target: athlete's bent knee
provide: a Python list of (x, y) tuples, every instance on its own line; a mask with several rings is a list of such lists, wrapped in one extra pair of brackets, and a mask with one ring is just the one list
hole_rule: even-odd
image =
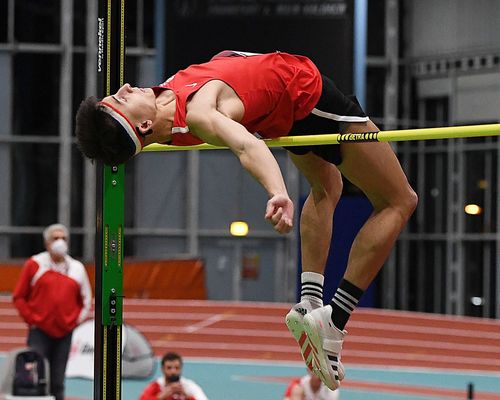
[(408, 189), (403, 197), (402, 202), (398, 205), (401, 207), (403, 216), (407, 221), (411, 216), (415, 210), (418, 204), (418, 196), (414, 190), (409, 186), (408, 185)]
[(341, 196), (343, 188), (343, 182), (340, 173), (328, 175), (328, 179), (323, 179), (315, 184), (311, 185), (311, 193), (315, 200), (318, 201), (324, 199), (328, 199), (329, 202), (333, 204), (334, 208), (336, 206)]

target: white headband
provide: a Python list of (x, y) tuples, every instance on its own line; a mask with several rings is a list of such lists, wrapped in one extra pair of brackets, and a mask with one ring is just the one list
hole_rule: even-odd
[(122, 126), (135, 145), (135, 151), (134, 155), (137, 155), (142, 149), (142, 144), (137, 134), (135, 127), (125, 115), (108, 103), (102, 101), (97, 104), (103, 105), (103, 111), (110, 115), (114, 119)]

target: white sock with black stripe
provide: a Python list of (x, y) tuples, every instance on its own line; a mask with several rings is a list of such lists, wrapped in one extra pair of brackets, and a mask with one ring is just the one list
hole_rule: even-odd
[(356, 307), (364, 292), (364, 291), (343, 278), (331, 302), (332, 310), (332, 322), (340, 331), (344, 330), (346, 324), (350, 317), (352, 312)]
[(301, 275), (301, 302), (305, 300), (309, 301), (313, 309), (318, 308), (323, 306), (323, 292), (324, 276), (318, 273), (312, 272), (303, 272)]

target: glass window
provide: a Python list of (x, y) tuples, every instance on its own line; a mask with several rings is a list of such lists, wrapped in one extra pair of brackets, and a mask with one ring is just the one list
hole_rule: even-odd
[(448, 182), (447, 177), (447, 153), (432, 153), (425, 156), (425, 189), (424, 193), (419, 193), (420, 200), (424, 207), (425, 211), (424, 216), (425, 224), (424, 231), (430, 233), (442, 233), (446, 231), (447, 215), (447, 208), (446, 204), (447, 198), (447, 186)]
[[(73, 114), (71, 115), (76, 115), (76, 112), (81, 102), (86, 96), (85, 90), (86, 80), (86, 59), (85, 54), (74, 54), (73, 59), (73, 91)], [(74, 117), (72, 120), (73, 124), (75, 123)], [(74, 134), (74, 127), (73, 132)]]
[(73, 35), (74, 45), (78, 45), (83, 46), (85, 45), (86, 37), (86, 20), (87, 16), (86, 12), (87, 10), (85, 1), (74, 1), (74, 12)]
[(465, 176), (466, 174), (465, 185), (464, 204), (463, 204), (465, 215), (465, 232), (479, 233), (484, 232), (488, 229), (485, 225), (483, 216), (485, 212), (491, 212), (491, 210), (486, 210), (487, 205), (485, 196), (486, 192), (485, 189), (487, 185), (485, 174), (485, 154), (481, 151), (471, 151), (465, 153)]
[(138, 24), (137, 24), (139, 16), (138, 17), (137, 10), (137, 1), (128, 1), (126, 4), (125, 21), (127, 33), (126, 36), (126, 46), (138, 46), (139, 44), (137, 38), (137, 30)]
[(71, 224), (74, 226), (83, 226), (83, 213), (84, 209), (83, 202), (83, 191), (84, 187), (83, 176), (83, 156), (75, 144), (72, 148), (71, 182), (70, 183), (71, 196), (70, 200), (71, 204)]
[(154, 20), (155, 16), (154, 5), (155, 2), (151, 1), (145, 1), (144, 4), (144, 46), (152, 48), (155, 45), (154, 40)]
[[(492, 151), (492, 169), (491, 182), (485, 184), (489, 185), (490, 195), (492, 200), (491, 203), (491, 207), (490, 232), (499, 232), (500, 228), (497, 224), (498, 218), (498, 214), (500, 211), (500, 205), (497, 201), (498, 197), (499, 185), (495, 182), (500, 182), (499, 178), (500, 168), (500, 152), (498, 151)], [(500, 266), (500, 259), (498, 264)], [(487, 188), (484, 190), (488, 190), (488, 186)], [(497, 150), (499, 148), (497, 145)]]
[(57, 218), (58, 161), (59, 153), (57, 144), (26, 143), (12, 144), (12, 169), (15, 173), (16, 178), (12, 180), (12, 226), (42, 226), (54, 223)]
[(0, 1), (0, 42), (7, 42), (8, 28), (8, 1), (3, 0), (5, 1)]
[(373, 2), (368, 1), (368, 6), (367, 47), (367, 54), (371, 56), (385, 56), (385, 3)]
[[(409, 168), (405, 171), (407, 175), (410, 185), (417, 191), (418, 173), (418, 163), (417, 154), (411, 152), (409, 159)], [(409, 232), (415, 233), (416, 232), (420, 232), (421, 228), (418, 223), (415, 212), (412, 217), (409, 221), (407, 226)], [(416, 194), (420, 196), (422, 194), (418, 193)]]
[(418, 268), (414, 267), (418, 265), (417, 261), (419, 256), (418, 249), (418, 242), (413, 240), (409, 242), (408, 250), (408, 259), (412, 260), (411, 267), (407, 269), (407, 275), (408, 281), (407, 285), (408, 291), (405, 295), (407, 299), (409, 308), (411, 310), (417, 310), (417, 295), (419, 287), (418, 286), (419, 281), (418, 276)]
[(15, 37), (17, 41), (22, 42), (49, 43), (58, 43), (60, 40), (60, 16), (61, 8), (60, 0), (24, 0), (15, 2)]
[[(367, 69), (367, 75), (366, 100), (365, 111), (372, 119), (377, 118), (382, 118), (384, 114), (384, 92), (386, 72), (384, 68), (377, 68), (373, 67)], [(379, 126), (380, 129), (383, 129), (383, 126)]]
[(42, 233), (41, 231), (39, 234), (16, 234), (10, 236), (11, 250), (11, 258), (21, 258), (26, 259), (40, 252), (45, 251), (44, 243)]
[(489, 246), (489, 243), (479, 241), (477, 242), (469, 242), (464, 243), (465, 253), (465, 265), (467, 266), (465, 269), (465, 311), (466, 315), (481, 317), (483, 314), (484, 295), (483, 288), (483, 264), (484, 260), (485, 246)]
[(139, 58), (137, 57), (126, 57), (125, 60), (125, 70), (124, 83), (128, 82), (134, 85), (138, 85), (138, 73), (140, 69), (139, 66)]
[(59, 111), (59, 96), (60, 56), (53, 54), (15, 54), (14, 59), (14, 70), (13, 135), (57, 135), (58, 131)]

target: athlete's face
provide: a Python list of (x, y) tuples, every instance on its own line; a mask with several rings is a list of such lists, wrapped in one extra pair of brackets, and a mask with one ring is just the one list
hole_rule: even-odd
[(156, 114), (156, 98), (152, 89), (148, 88), (144, 88), (132, 87), (130, 84), (126, 83), (114, 94), (103, 98), (103, 101), (108, 103), (123, 113), (135, 124), (139, 124), (145, 120), (153, 120)]

